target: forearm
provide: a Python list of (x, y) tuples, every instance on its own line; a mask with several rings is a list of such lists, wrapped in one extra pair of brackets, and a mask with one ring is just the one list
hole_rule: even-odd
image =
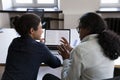
[(79, 80), (80, 79), (81, 71), (81, 67), (82, 69), (81, 65), (81, 61), (80, 57), (78, 57), (77, 53), (73, 53), (75, 52), (71, 53), (75, 55), (70, 55), (72, 56), (68, 59), (65, 59), (63, 63), (62, 77), (62, 80)]
[(66, 58), (63, 62), (63, 66), (62, 75), (62, 80), (65, 80), (67, 78), (70, 67), (71, 63), (71, 60), (67, 59)]
[(60, 59), (55, 56), (49, 60), (47, 64), (51, 67), (54, 68), (60, 67), (61, 66), (61, 62)]

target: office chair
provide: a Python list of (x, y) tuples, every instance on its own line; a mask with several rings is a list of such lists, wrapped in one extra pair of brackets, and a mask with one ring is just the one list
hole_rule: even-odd
[(39, 16), (40, 16), (42, 24), (42, 28), (47, 28), (46, 23), (44, 20), (44, 9), (31, 8), (28, 8), (27, 11), (27, 13), (33, 13)]
[(114, 70), (114, 77), (119, 76), (120, 76), (120, 68), (115, 67)]

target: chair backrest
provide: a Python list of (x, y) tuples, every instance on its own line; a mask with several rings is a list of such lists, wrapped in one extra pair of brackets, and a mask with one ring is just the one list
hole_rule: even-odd
[(34, 13), (38, 15), (39, 17), (40, 15), (40, 17), (43, 22), (44, 16), (44, 9), (32, 8), (28, 8), (27, 11), (27, 13)]
[(39, 16), (40, 16), (41, 20), (43, 26), (41, 27), (46, 28), (46, 23), (44, 19), (44, 9), (34, 8), (28, 8), (27, 11), (27, 13), (33, 13)]
[(119, 76), (120, 76), (120, 68), (115, 67), (114, 70), (114, 77)]

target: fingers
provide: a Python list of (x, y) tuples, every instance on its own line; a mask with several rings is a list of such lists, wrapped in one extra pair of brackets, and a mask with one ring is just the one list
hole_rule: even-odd
[(69, 44), (67, 40), (67, 38), (66, 40), (63, 36), (60, 41), (64, 43), (65, 44)]
[(61, 54), (67, 53), (67, 50), (64, 45), (60, 45), (59, 47), (58, 45), (58, 49)]
[(61, 44), (60, 46), (59, 44), (58, 49), (60, 52), (64, 52), (64, 50)]
[(67, 42), (67, 39), (64, 37), (61, 38), (66, 42)]
[(58, 52), (63, 58), (63, 48), (62, 50), (61, 46), (57, 46), (58, 50)]
[(63, 36), (60, 41), (62, 42), (61, 45), (58, 46), (57, 49), (58, 47), (58, 52), (62, 57), (64, 59), (68, 59), (70, 55), (68, 50), (69, 50), (70, 45), (67, 40), (67, 38), (66, 40)]
[(63, 51), (67, 53), (67, 50), (65, 45), (61, 45), (63, 49)]
[(40, 38), (40, 42), (45, 42), (45, 39), (44, 38)]
[(58, 53), (62, 56), (62, 54), (58, 49)]

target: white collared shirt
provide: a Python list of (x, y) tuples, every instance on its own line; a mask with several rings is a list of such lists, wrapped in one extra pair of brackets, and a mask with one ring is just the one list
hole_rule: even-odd
[(111, 60), (105, 56), (103, 50), (100, 45), (99, 45), (97, 37), (96, 39), (97, 35), (97, 34), (91, 34), (93, 35), (89, 35), (85, 37), (79, 45), (72, 50), (70, 54), (71, 54), (70, 58), (69, 59), (65, 59), (63, 62), (62, 79), (63, 80), (99, 80), (103, 79), (112, 78), (113, 76), (114, 64), (113, 60)]

